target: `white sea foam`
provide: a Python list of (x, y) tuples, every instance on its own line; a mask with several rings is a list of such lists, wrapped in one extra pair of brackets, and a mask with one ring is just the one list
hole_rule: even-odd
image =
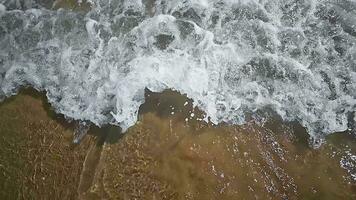
[(0, 15), (1, 15), (6, 11), (6, 7), (2, 4), (0, 2)]
[[(15, 95), (21, 86), (31, 86), (39, 90), (47, 92), (47, 97), (56, 110), (68, 117), (78, 120), (88, 120), (100, 126), (107, 123), (119, 125), (125, 130), (136, 122), (139, 107), (144, 101), (144, 92), (145, 88), (155, 92), (171, 89), (181, 92), (194, 100), (194, 104), (204, 111), (213, 123), (225, 122), (239, 124), (246, 123), (247, 114), (269, 108), (288, 121), (297, 120), (308, 129), (311, 136), (318, 139), (329, 133), (346, 130), (353, 121), (351, 116), (356, 107), (356, 11), (349, 8), (356, 7), (355, 1), (289, 0), (240, 1), (224, 0), (218, 1), (206, 0), (170, 1), (160, 0), (149, 6), (146, 1), (130, 0), (119, 0), (105, 1), (94, 2), (93, 9), (86, 15), (63, 10), (51, 11), (43, 9), (11, 10), (0, 9), (1, 16), (0, 23), (0, 97)], [(148, 15), (146, 11), (151, 6), (155, 6), (154, 15)], [(5, 7), (8, 1), (1, 0)]]

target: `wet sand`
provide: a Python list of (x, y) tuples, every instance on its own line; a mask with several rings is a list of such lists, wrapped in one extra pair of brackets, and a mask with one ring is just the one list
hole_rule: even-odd
[(267, 124), (263, 127), (252, 123), (242, 126), (231, 126), (225, 125), (215, 126), (195, 120), (202, 114), (196, 109), (194, 117), (190, 117), (191, 103), (185, 106), (187, 98), (169, 90), (161, 94), (146, 93), (146, 102), (140, 109), (140, 121), (123, 135), (119, 128), (110, 126), (101, 129), (93, 127), (79, 145), (72, 144), (74, 126), (52, 111), (43, 95), (32, 90), (27, 90), (0, 104), (0, 156), (1, 160), (0, 173), (0, 199), (148, 199), (356, 199), (356, 186), (349, 173), (340, 166), (340, 161), (349, 149), (354, 155), (356, 139), (348, 134), (335, 134), (329, 137), (326, 144), (317, 150), (309, 148), (307, 138), (303, 130), (292, 125), (278, 122)]
[(78, 146), (72, 145), (73, 125), (64, 121), (62, 117), (58, 116), (50, 110), (42, 95), (29, 90), (25, 90), (16, 96), (6, 100), (0, 104), (0, 199), (47, 199), (54, 198), (75, 199), (76, 192), (82, 169), (82, 163), (85, 158), (87, 150), (94, 142), (93, 138), (88, 137)]

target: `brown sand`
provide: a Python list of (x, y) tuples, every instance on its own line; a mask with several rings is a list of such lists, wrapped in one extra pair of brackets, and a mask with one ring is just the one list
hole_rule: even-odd
[(73, 129), (71, 125), (65, 122), (60, 118), (56, 119), (49, 116), (54, 116), (53, 111), (44, 109), (45, 103), (42, 96), (38, 94), (34, 95), (29, 95), (28, 91), (25, 91), (15, 97), (13, 97), (0, 104), (0, 199), (44, 199), (55, 198), (74, 199), (78, 185), (82, 168), (82, 164), (87, 150), (94, 142), (91, 137), (86, 138), (79, 146), (73, 146), (71, 142)]
[[(0, 199), (163, 199), (344, 199), (352, 199), (356, 197), (355, 183), (351, 181), (347, 172), (340, 167), (340, 160), (346, 149), (355, 150), (355, 139), (345, 134), (335, 134), (329, 138), (327, 144), (316, 150), (308, 147), (305, 133), (286, 124), (278, 123), (269, 126), (273, 128), (261, 127), (252, 123), (242, 126), (214, 126), (191, 119), (187, 123), (184, 118), (188, 116), (192, 105), (183, 106), (186, 98), (174, 92), (167, 91), (162, 94), (150, 94), (146, 96), (147, 102), (141, 107), (140, 121), (123, 136), (116, 127), (92, 128), (81, 144), (76, 146), (72, 144), (73, 125), (66, 122), (52, 111), (42, 95), (30, 90), (26, 90), (0, 104)], [(195, 118), (202, 114), (195, 110)], [(171, 115), (173, 106), (175, 113)]]

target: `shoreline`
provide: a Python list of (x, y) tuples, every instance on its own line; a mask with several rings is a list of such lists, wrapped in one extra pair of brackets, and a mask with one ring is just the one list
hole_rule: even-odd
[[(32, 174), (45, 169), (58, 170), (55, 166), (75, 167), (78, 173), (72, 174), (75, 187), (68, 182), (63, 182), (61, 186), (56, 185), (56, 178), (50, 173), (44, 175), (44, 181), (49, 179), (53, 183), (46, 183), (28, 182), (30, 189), (24, 190), (26, 183), (14, 190), (23, 190), (17, 194), (29, 195), (33, 193), (41, 197), (53, 197), (62, 193), (56, 190), (66, 191), (74, 197), (81, 199), (100, 198), (132, 198), (155, 197), (170, 199), (176, 199), (188, 195), (188, 198), (250, 198), (252, 188), (257, 196), (267, 198), (281, 198), (286, 195), (291, 198), (298, 197), (335, 197), (354, 198), (356, 194), (356, 185), (350, 178), (348, 172), (339, 165), (348, 147), (351, 152), (355, 150), (356, 142), (350, 135), (339, 133), (331, 135), (319, 149), (311, 149), (308, 145), (307, 136), (299, 130), (278, 122), (270, 124), (268, 129), (252, 123), (241, 126), (230, 126), (222, 125), (214, 126), (194, 120), (184, 121), (189, 114), (189, 108), (176, 106), (187, 100), (184, 96), (175, 96), (174, 92), (165, 92), (161, 94), (150, 94), (145, 104), (140, 107), (139, 122), (124, 134), (116, 134), (120, 131), (117, 127), (109, 126), (102, 128), (92, 127), (87, 135), (79, 145), (72, 145), (74, 125), (65, 121), (60, 115), (56, 115), (47, 102), (45, 96), (31, 89), (24, 91), (0, 104), (2, 130), (0, 135), (3, 142), (12, 144), (12, 151), (31, 152), (42, 152), (44, 147), (56, 144), (58, 149), (67, 149), (56, 153), (57, 157), (52, 153), (53, 149), (39, 155), (53, 159), (45, 160), (36, 160), (31, 164), (31, 159), (34, 155), (30, 153), (25, 157), (18, 156), (18, 162), (27, 164), (18, 166), (6, 161), (1, 170), (12, 171), (12, 179), (2, 177), (4, 185), (14, 183), (24, 167)], [(0, 156), (5, 160), (13, 160), (12, 155), (3, 151), (5, 145), (1, 145)], [(11, 195), (8, 189), (6, 194), (2, 193), (0, 196)], [(32, 180), (28, 175), (24, 174), (25, 179)], [(170, 114), (175, 106), (175, 115)], [(26, 137), (20, 134), (27, 131)], [(37, 189), (44, 186), (43, 191)], [(75, 155), (81, 158), (76, 160)], [(11, 136), (10, 132), (16, 134)]]

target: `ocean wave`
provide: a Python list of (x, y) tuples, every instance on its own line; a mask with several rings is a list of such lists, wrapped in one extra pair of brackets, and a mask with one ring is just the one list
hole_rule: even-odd
[(20, 9), (9, 6), (12, 1), (2, 0), (0, 6), (0, 99), (16, 94), (20, 87), (30, 86), (40, 91), (46, 91), (48, 99), (56, 111), (71, 119), (89, 121), (99, 126), (106, 124), (117, 124), (124, 130), (135, 124), (140, 105), (144, 103), (145, 88), (155, 92), (171, 89), (186, 95), (194, 101), (194, 105), (206, 113), (206, 121), (218, 123), (244, 124), (247, 119), (247, 113), (253, 113), (266, 108), (271, 109), (285, 121), (299, 121), (316, 141), (330, 133), (347, 130), (356, 121), (353, 117), (356, 107), (356, 11), (356, 2), (351, 0), (340, 1), (310, 0), (268, 0), (256, 1), (238, 0), (194, 0), (176, 1), (162, 0), (152, 1), (130, 0), (93, 1), (93, 8), (89, 13), (74, 12), (61, 9), (54, 11), (41, 7)]

